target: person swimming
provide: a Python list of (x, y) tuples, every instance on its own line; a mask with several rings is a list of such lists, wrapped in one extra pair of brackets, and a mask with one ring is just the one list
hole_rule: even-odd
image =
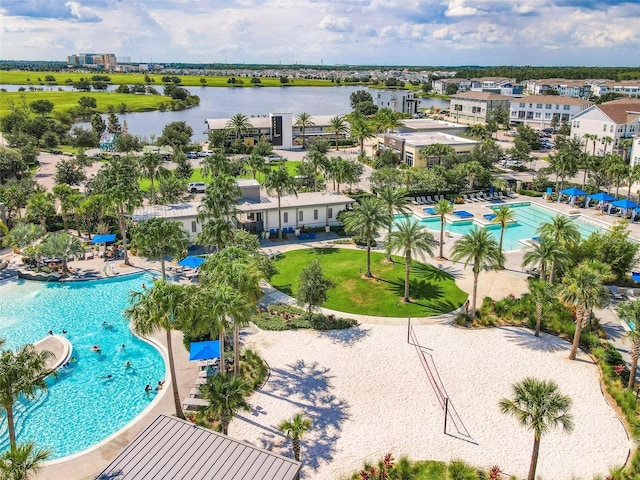
[(113, 375), (111, 374), (107, 374), (109, 375), (98, 377), (101, 379), (111, 380), (113, 377)]
[(48, 335), (54, 335), (54, 334), (52, 330), (49, 330)]
[(147, 384), (145, 388), (145, 393), (148, 395), (152, 390), (152, 388), (150, 384)]
[(130, 362), (131, 361), (126, 361), (124, 365), (125, 369), (129, 369), (133, 367), (132, 366)]
[(143, 283), (141, 287), (143, 288), (141, 289), (146, 289), (146, 285)]
[(97, 353), (101, 353), (101, 347), (100, 349), (99, 345), (95, 345), (92, 347), (92, 351), (96, 352)]
[(164, 384), (164, 380), (162, 381), (158, 381), (158, 382), (157, 386), (155, 390), (157, 391), (162, 390)]

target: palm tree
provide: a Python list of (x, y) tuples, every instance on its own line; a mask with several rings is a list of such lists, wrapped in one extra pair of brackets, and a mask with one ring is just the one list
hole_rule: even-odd
[(225, 129), (229, 134), (233, 134), (235, 138), (241, 140), (245, 134), (253, 128), (251, 122), (248, 117), (240, 113), (236, 113), (226, 124)]
[(496, 209), (494, 210), (495, 216), (492, 221), (492, 223), (496, 223), (500, 225), (501, 229), (500, 230), (499, 247), (500, 251), (503, 251), (503, 239), (504, 233), (509, 224), (512, 223), (516, 220), (516, 213), (510, 206), (506, 205), (501, 205)]
[(583, 323), (585, 323), (590, 315), (592, 309), (605, 304), (608, 299), (607, 291), (603, 285), (603, 282), (607, 275), (603, 273), (604, 267), (599, 261), (597, 266), (592, 262), (583, 262), (566, 274), (561, 285), (559, 286), (558, 293), (560, 300), (567, 304), (575, 305), (576, 311), (576, 325), (572, 347), (569, 357), (570, 360), (574, 360), (578, 350)]
[(14, 404), (18, 397), (23, 396), (29, 400), (33, 399), (38, 391), (47, 389), (46, 377), (54, 372), (47, 365), (48, 360), (55, 357), (53, 353), (49, 351), (38, 352), (32, 344), (27, 344), (14, 353), (9, 349), (0, 351), (0, 406), (5, 410), (11, 450), (17, 448), (13, 409)]
[(586, 134), (582, 137), (585, 139), (585, 149), (587, 145), (587, 140), (591, 140), (592, 142), (592, 152), (591, 156), (595, 156), (596, 143), (599, 139), (598, 135), (594, 134)]
[(257, 172), (263, 173), (266, 169), (266, 163), (264, 157), (255, 153), (250, 154), (245, 160), (245, 168), (249, 170), (252, 175), (255, 180)]
[(223, 153), (215, 152), (213, 154), (201, 160), (201, 173), (206, 177), (214, 178), (223, 175), (230, 175), (231, 171), (231, 162)]
[[(539, 226), (537, 232), (544, 241), (549, 238), (555, 241), (562, 248), (567, 252), (579, 242), (581, 237), (580, 232), (573, 219), (563, 215), (556, 215), (550, 222), (546, 222)], [(555, 273), (556, 261), (552, 259), (550, 272), (549, 283), (553, 284)]]
[(63, 222), (63, 227), (66, 232), (68, 229), (68, 218), (69, 204), (68, 199), (74, 192), (78, 191), (73, 189), (67, 184), (59, 184), (54, 186), (52, 190), (54, 197), (59, 200), (60, 204), (60, 212)]
[(151, 258), (160, 260), (161, 265), (162, 281), (166, 280), (165, 257), (168, 255), (174, 256), (185, 250), (188, 244), (188, 237), (180, 222), (176, 221), (172, 221), (164, 218), (150, 218), (139, 223), (133, 231), (133, 238), (137, 246), (142, 254)]
[(364, 115), (353, 113), (349, 116), (350, 128), (350, 136), (358, 140), (360, 147), (360, 157), (364, 157), (364, 141), (374, 136), (374, 132), (370, 122)]
[[(445, 157), (455, 155), (455, 150), (450, 145), (446, 145), (438, 143), (435, 143), (421, 148), (419, 152), (421, 157), (425, 159), (426, 165), (429, 165), (429, 158), (435, 158), (434, 165), (442, 165), (442, 159)], [(471, 185), (473, 185), (473, 180), (470, 181)], [(474, 179), (476, 175), (478, 174), (474, 174)]]
[(65, 232), (50, 234), (42, 244), (42, 250), (44, 254), (50, 257), (57, 257), (61, 259), (63, 272), (69, 272), (67, 263), (70, 258), (78, 255), (84, 252), (84, 248), (79, 239), (66, 233)]
[(51, 451), (46, 449), (36, 449), (34, 442), (30, 441), (23, 444), (18, 444), (13, 448), (4, 451), (0, 456), (0, 478), (8, 480), (28, 480), (31, 474), (36, 474), (42, 469), (43, 463), (51, 456)]
[(130, 300), (132, 306), (124, 311), (125, 316), (130, 319), (132, 328), (138, 334), (148, 336), (159, 330), (165, 330), (173, 397), (176, 416), (184, 419), (178, 390), (173, 349), (172, 344), (171, 331), (189, 323), (193, 317), (193, 299), (195, 295), (195, 290), (193, 286), (181, 285), (160, 280), (155, 281), (152, 288), (148, 288), (143, 292), (132, 292)]
[(329, 163), (327, 156), (321, 152), (317, 150), (312, 150), (306, 157), (306, 161), (313, 167), (314, 173), (314, 191), (317, 191), (317, 184), (319, 169), (324, 169)]
[[(310, 419), (305, 417), (303, 413), (296, 413), (291, 419), (283, 421), (278, 425), (278, 429), (285, 434), (287, 438), (292, 440), (292, 448), (294, 455), (294, 459), (300, 463), (300, 442), (303, 436), (311, 427), (312, 423)], [(295, 477), (299, 480), (299, 472)]]
[(143, 178), (148, 178), (150, 182), (151, 203), (156, 204), (156, 196), (155, 181), (164, 178), (169, 175), (169, 170), (165, 167), (166, 161), (162, 155), (152, 152), (150, 153), (145, 153), (140, 157), (138, 159), (138, 167)]
[(250, 407), (245, 398), (251, 392), (251, 387), (244, 378), (237, 375), (228, 375), (221, 371), (208, 379), (206, 383), (200, 386), (200, 391), (204, 399), (209, 401), (209, 405), (201, 410), (203, 414), (213, 417), (219, 421), (221, 431), (224, 435), (228, 435), (228, 427), (236, 412), (240, 410), (249, 411)]
[(377, 111), (373, 118), (373, 124), (374, 128), (377, 133), (383, 133), (392, 131), (405, 125), (403, 121), (401, 120), (402, 114), (384, 106)]
[(52, 195), (48, 193), (39, 192), (30, 197), (26, 206), (27, 218), (34, 221), (39, 221), (42, 228), (46, 233), (47, 227), (46, 223), (47, 218), (55, 216), (55, 209)]
[(392, 251), (400, 251), (405, 257), (405, 281), (403, 302), (407, 303), (410, 301), (409, 292), (409, 280), (412, 261), (412, 256), (422, 256), (426, 253), (432, 256), (435, 243), (433, 236), (427, 229), (423, 228), (418, 220), (407, 220), (397, 224), (397, 229), (389, 233), (386, 243), (386, 248), (390, 255)]
[(297, 197), (297, 186), (294, 178), (290, 175), (285, 167), (282, 166), (277, 169), (275, 169), (266, 175), (264, 186), (268, 194), (270, 195), (274, 192), (276, 193), (278, 201), (278, 239), (282, 239), (282, 227), (281, 204), (281, 198), (283, 195), (292, 194)]
[(367, 254), (366, 277), (372, 278), (370, 255), (372, 241), (382, 227), (386, 225), (387, 221), (387, 217), (383, 203), (378, 198), (372, 197), (362, 198), (352, 211), (345, 213), (343, 222), (345, 230), (351, 234), (355, 234), (366, 240)]
[(631, 195), (631, 190), (632, 186), (635, 182), (640, 181), (640, 164), (637, 164), (630, 167), (628, 171), (628, 179), (627, 177), (628, 185), (627, 198), (630, 199)]
[(611, 154), (607, 156), (606, 166), (606, 172), (610, 179), (614, 181), (616, 188), (616, 196), (618, 196), (619, 192), (620, 183), (622, 178), (626, 178), (629, 174), (629, 167), (620, 155)]
[(528, 476), (528, 480), (535, 480), (535, 475), (540, 447), (541, 437), (555, 427), (559, 426), (568, 434), (574, 429), (573, 416), (568, 412), (572, 404), (571, 397), (559, 393), (557, 384), (553, 381), (540, 380), (529, 377), (513, 385), (513, 399), (503, 399), (498, 402), (502, 413), (515, 416), (523, 427), (534, 432), (534, 443)]
[(539, 266), (539, 272), (540, 280), (545, 281), (547, 280), (546, 274), (551, 265), (557, 266), (566, 264), (569, 259), (567, 252), (556, 241), (551, 238), (542, 237), (539, 242), (533, 242), (525, 251), (522, 263), (522, 267)]
[[(383, 203), (387, 211), (388, 221), (388, 225), (387, 238), (389, 238), (394, 224), (394, 216), (396, 212), (405, 216), (405, 220), (408, 220), (408, 216), (411, 211), (408, 200), (403, 191), (400, 190), (391, 186), (386, 186), (378, 192), (378, 197)], [(388, 251), (388, 260), (391, 260), (391, 255)]]
[(496, 241), (486, 229), (474, 228), (468, 234), (457, 240), (452, 249), (452, 260), (456, 262), (464, 258), (465, 262), (465, 269), (472, 261), (474, 280), (470, 316), (475, 318), (478, 279), (480, 271), (485, 265), (495, 268), (498, 268), (505, 263), (503, 254), (500, 250)]
[(539, 336), (543, 313), (543, 306), (547, 304), (553, 297), (555, 292), (552, 286), (541, 280), (531, 279), (529, 282), (529, 293), (536, 306), (536, 316), (535, 337)]
[(202, 231), (196, 235), (195, 240), (197, 243), (208, 248), (215, 246), (218, 252), (231, 242), (233, 238), (233, 233), (237, 226), (231, 221), (225, 218), (212, 218), (204, 223), (202, 227)]
[(295, 121), (294, 126), (302, 129), (302, 149), (306, 148), (305, 133), (307, 128), (314, 126), (316, 124), (312, 120), (312, 116), (306, 112), (302, 112), (297, 115)]
[(444, 237), (444, 230), (446, 223), (446, 215), (451, 214), (454, 209), (454, 205), (450, 202), (446, 200), (440, 200), (435, 204), (434, 209), (434, 214), (440, 216), (440, 221), (441, 225), (440, 230), (440, 238), (439, 259), (444, 259), (443, 253)]
[(343, 135), (344, 136), (349, 130), (344, 117), (342, 116), (334, 116), (329, 120), (329, 124), (327, 128), (327, 131), (334, 134), (335, 138), (336, 146), (336, 150), (339, 150), (339, 146), (338, 139), (339, 141), (339, 136)]
[(198, 220), (202, 221), (212, 218), (222, 218), (231, 221), (235, 221), (237, 212), (237, 201), (241, 194), (240, 190), (237, 183), (233, 177), (229, 175), (219, 175), (212, 179), (198, 208)]
[(640, 332), (639, 328), (640, 324), (640, 301), (636, 300), (626, 301), (618, 305), (617, 310), (618, 315), (629, 324), (633, 324), (633, 328), (626, 334), (631, 343), (630, 353), (631, 355), (631, 364), (629, 380), (627, 387), (629, 390), (633, 390), (635, 383), (636, 373), (639, 355), (640, 355)]
[(47, 232), (41, 226), (31, 223), (25, 223), (21, 222), (16, 224), (7, 234), (3, 241), (3, 245), (12, 247), (18, 251), (44, 235)]
[(606, 153), (607, 147), (608, 145), (613, 143), (614, 139), (612, 137), (608, 136), (604, 136), (601, 140), (604, 145), (602, 157), (604, 158), (606, 157)]

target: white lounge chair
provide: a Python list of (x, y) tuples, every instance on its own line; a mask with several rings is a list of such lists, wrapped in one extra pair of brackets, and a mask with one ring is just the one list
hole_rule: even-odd
[(183, 410), (193, 410), (199, 407), (205, 407), (209, 406), (209, 401), (204, 399), (188, 397), (183, 400)]
[(411, 203), (415, 205), (420, 205), (420, 203), (418, 202), (416, 197), (411, 197), (410, 200)]
[(427, 196), (426, 199), (426, 204), (430, 205), (435, 203), (431, 196)]

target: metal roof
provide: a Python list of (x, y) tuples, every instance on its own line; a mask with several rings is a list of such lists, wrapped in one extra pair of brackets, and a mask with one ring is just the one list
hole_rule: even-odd
[(95, 480), (140, 480), (163, 479), (201, 480), (293, 480), (300, 468), (301, 464), (293, 460), (250, 445), (180, 419), (164, 415), (160, 415), (143, 431), (97, 476)]

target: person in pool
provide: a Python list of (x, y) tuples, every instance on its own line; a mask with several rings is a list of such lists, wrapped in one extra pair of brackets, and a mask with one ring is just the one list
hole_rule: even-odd
[(132, 366), (130, 362), (131, 361), (126, 361), (124, 365), (125, 369), (129, 369), (133, 367)]
[(97, 353), (101, 353), (101, 349), (100, 349), (99, 345), (95, 345), (92, 347), (92, 351), (96, 352)]
[(145, 393), (148, 395), (152, 390), (152, 388), (150, 384), (147, 384), (145, 388)]

